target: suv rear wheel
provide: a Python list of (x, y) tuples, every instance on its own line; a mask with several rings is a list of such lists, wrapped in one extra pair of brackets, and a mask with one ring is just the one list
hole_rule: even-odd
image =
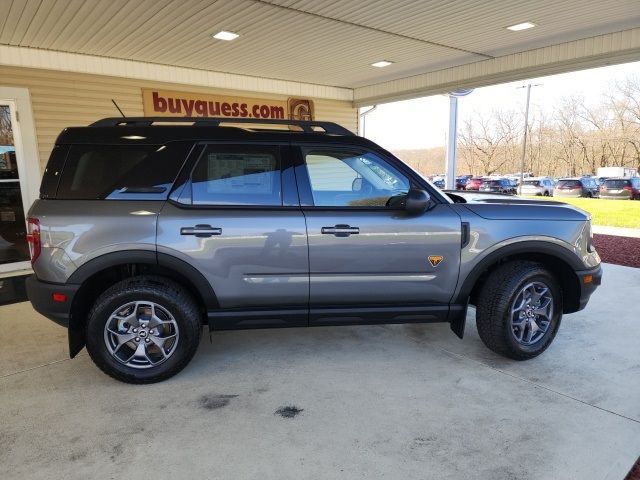
[(525, 261), (514, 261), (505, 264), (494, 270), (486, 280), (478, 298), (476, 313), (476, 320), (479, 336), (486, 346), (495, 352), (517, 360), (523, 360), (535, 357), (541, 353), (550, 345), (556, 334), (560, 324), (562, 315), (562, 293), (558, 283), (549, 271), (538, 263)]
[(87, 349), (92, 359), (101, 370), (119, 380), (130, 383), (152, 383), (171, 377), (184, 368), (194, 355), (199, 343), (201, 323), (197, 305), (181, 286), (163, 277), (142, 276), (121, 281), (106, 290), (96, 301), (89, 314), (87, 325)]

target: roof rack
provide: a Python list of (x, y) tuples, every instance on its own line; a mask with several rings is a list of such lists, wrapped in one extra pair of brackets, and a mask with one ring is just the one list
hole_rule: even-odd
[(337, 135), (345, 135), (354, 136), (355, 134), (344, 127), (332, 122), (292, 120), (270, 119), (242, 118), (194, 117), (112, 117), (100, 120), (91, 124), (90, 127), (106, 127), (129, 126), (149, 127), (156, 123), (193, 123), (194, 126), (213, 126), (217, 127), (224, 123), (238, 124), (240, 123), (270, 125), (282, 125), (297, 126), (305, 133), (323, 133)]

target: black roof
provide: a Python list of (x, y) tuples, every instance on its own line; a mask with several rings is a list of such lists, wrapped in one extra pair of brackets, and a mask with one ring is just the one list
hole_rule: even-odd
[[(362, 137), (357, 136), (342, 126), (329, 122), (219, 118), (129, 117), (105, 118), (85, 127), (70, 127), (63, 130), (58, 137), (56, 144), (162, 144), (171, 141), (188, 140), (201, 141), (274, 142), (283, 143), (296, 142), (332, 144), (348, 144), (380, 149), (376, 144)], [(278, 126), (293, 125), (296, 130), (270, 129), (270, 125)]]

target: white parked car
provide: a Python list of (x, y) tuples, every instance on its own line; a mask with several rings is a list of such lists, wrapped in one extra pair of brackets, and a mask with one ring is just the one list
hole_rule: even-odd
[(525, 179), (522, 185), (518, 189), (518, 193), (522, 195), (552, 196), (555, 184), (552, 179), (544, 177), (546, 178), (535, 178)]

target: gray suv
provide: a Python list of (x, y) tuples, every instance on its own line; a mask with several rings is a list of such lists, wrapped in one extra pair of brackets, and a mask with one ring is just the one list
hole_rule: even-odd
[(384, 149), (334, 124), (321, 122), (218, 119), (117, 118), (101, 120), (87, 127), (65, 129), (57, 139), (42, 181), (40, 197), (29, 210), (27, 225), (34, 275), (27, 280), (28, 297), (37, 311), (68, 329), (71, 358), (85, 346), (94, 362), (106, 373), (124, 382), (147, 383), (163, 380), (181, 371), (195, 354), (204, 324), (211, 330), (447, 321), (457, 336), (463, 336), (468, 305), (475, 306), (478, 331), (483, 342), (494, 351), (518, 361), (543, 353), (555, 337), (563, 314), (582, 310), (601, 279), (600, 260), (592, 245), (590, 218), (585, 212), (566, 205), (488, 195), (473, 202), (453, 193), (445, 195)]

